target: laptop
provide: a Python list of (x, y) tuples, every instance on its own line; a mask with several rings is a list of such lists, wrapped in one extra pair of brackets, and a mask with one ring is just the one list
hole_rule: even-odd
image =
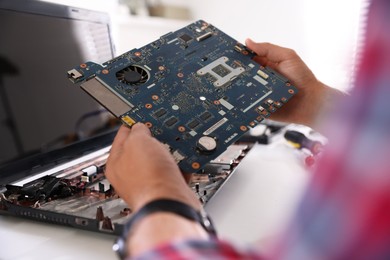
[[(117, 196), (114, 189), (104, 177), (104, 169), (113, 139), (120, 124), (108, 112), (89, 97), (76, 88), (72, 87), (64, 72), (76, 64), (80, 64), (86, 60), (101, 62), (114, 58), (115, 50), (112, 38), (109, 16), (104, 13), (39, 1), (19, 0), (5, 0), (0, 2), (0, 29), (2, 33), (0, 44), (0, 134), (1, 141), (0, 160), (0, 214), (31, 219), (47, 223), (52, 223), (81, 229), (118, 235), (122, 232), (123, 225), (132, 214), (131, 210), (122, 199)], [(202, 203), (206, 204), (223, 185), (252, 146), (246, 143), (231, 145), (225, 153), (205, 166), (202, 173), (193, 175), (189, 184)]]

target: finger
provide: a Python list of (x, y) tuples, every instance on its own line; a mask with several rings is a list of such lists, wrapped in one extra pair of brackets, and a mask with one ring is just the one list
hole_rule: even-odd
[(257, 56), (256, 56), (252, 59), (255, 61), (265, 67), (269, 67), (273, 69), (276, 69), (278, 66), (278, 64), (272, 62), (265, 57)]
[(192, 178), (194, 174), (195, 173), (183, 172), (180, 168), (180, 171), (184, 179), (187, 184), (190, 184)]
[(141, 123), (139, 123), (135, 124), (132, 128), (132, 133), (133, 137), (135, 135), (146, 135), (151, 136), (151, 133), (148, 127)]
[(123, 144), (128, 137), (131, 131), (129, 128), (123, 125), (119, 128), (119, 129), (116, 135), (112, 144), (111, 150), (112, 151), (110, 152), (120, 150), (123, 145)]
[(254, 51), (258, 56), (266, 57), (268, 60), (274, 63), (277, 63), (293, 58), (294, 53), (295, 54), (293, 50), (268, 43), (256, 43), (252, 40), (247, 38), (246, 43), (247, 47)]

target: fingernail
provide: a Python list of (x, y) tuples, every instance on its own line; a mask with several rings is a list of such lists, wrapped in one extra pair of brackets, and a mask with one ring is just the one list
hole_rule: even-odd
[(138, 132), (139, 131), (150, 132), (149, 128), (143, 123), (139, 122), (137, 123), (132, 127), (134, 128), (135, 126), (135, 130), (136, 128)]
[(253, 43), (253, 40), (251, 38), (247, 38), (246, 41), (246, 43)]
[(132, 128), (134, 129), (135, 128), (142, 128), (142, 126), (147, 127), (142, 123), (138, 122), (134, 125), (133, 126)]

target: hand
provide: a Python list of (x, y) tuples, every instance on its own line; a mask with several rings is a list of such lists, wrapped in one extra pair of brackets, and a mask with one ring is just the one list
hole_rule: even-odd
[[(125, 126), (121, 126), (113, 143), (106, 166), (106, 177), (114, 187), (117, 193), (129, 206), (135, 212), (148, 202), (158, 198), (169, 198), (181, 201), (190, 205), (196, 209), (200, 209), (201, 205), (194, 192), (189, 188), (171, 154), (166, 150), (162, 144), (152, 137), (148, 128), (139, 122), (133, 126), (131, 130)], [(129, 234), (127, 241), (127, 247), (132, 256), (139, 255), (154, 248), (158, 245), (172, 241), (174, 239), (202, 239), (207, 240), (209, 237), (205, 230), (197, 223), (177, 215), (164, 212), (158, 212), (153, 214), (149, 215), (138, 221)]]
[(254, 60), (264, 66), (268, 66), (289, 79), (292, 84), (298, 88), (299, 92), (285, 105), (279, 110), (271, 116), (271, 119), (291, 123), (295, 123), (307, 125), (313, 127), (318, 116), (325, 105), (330, 101), (330, 97), (337, 95), (342, 95), (342, 93), (329, 87), (317, 80), (315, 76), (294, 50), (267, 43), (256, 43), (247, 38), (246, 43), (248, 48), (254, 51), (257, 55)]
[(172, 156), (164, 147), (161, 143), (151, 136), (149, 129), (141, 123), (136, 123), (131, 130), (125, 126), (121, 126), (113, 143), (106, 166), (106, 176), (115, 189), (119, 196), (124, 199), (129, 206), (133, 211), (137, 210), (148, 202), (158, 198), (170, 198), (179, 200), (188, 204), (197, 209), (200, 208), (200, 203), (193, 192), (186, 183), (177, 165)]

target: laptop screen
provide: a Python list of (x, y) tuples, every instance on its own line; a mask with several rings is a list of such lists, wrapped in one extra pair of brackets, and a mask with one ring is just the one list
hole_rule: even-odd
[(87, 60), (102, 62), (111, 59), (114, 55), (114, 48), (110, 32), (109, 16), (104, 13), (92, 11), (44, 2), (25, 0), (5, 0), (0, 2), (0, 29), (1, 33), (0, 48), (0, 170), (2, 165), (32, 155), (37, 155), (82, 141), (110, 130), (107, 126), (109, 121), (112, 117), (92, 99), (69, 82), (66, 73), (70, 68)]

